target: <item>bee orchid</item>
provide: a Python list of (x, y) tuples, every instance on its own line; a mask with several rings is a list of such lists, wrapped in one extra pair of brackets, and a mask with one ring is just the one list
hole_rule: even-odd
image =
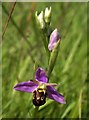
[(45, 72), (42, 68), (39, 67), (36, 71), (35, 78), (35, 80), (31, 80), (24, 82), (19, 83), (13, 87), (15, 88), (13, 89), (24, 92), (33, 93), (33, 104), (36, 106), (40, 106), (46, 103), (46, 99), (47, 97), (51, 99), (56, 101), (57, 102), (64, 104), (65, 104), (65, 101), (63, 95), (62, 95), (56, 91), (57, 90), (53, 87), (57, 85), (58, 84), (53, 83), (48, 83), (48, 79)]

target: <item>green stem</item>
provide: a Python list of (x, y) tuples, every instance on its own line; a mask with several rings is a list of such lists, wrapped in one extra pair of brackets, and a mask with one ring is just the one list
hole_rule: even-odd
[(46, 52), (48, 48), (48, 44), (47, 43), (45, 34), (43, 32), (42, 38), (43, 36), (43, 42)]
[(54, 68), (58, 54), (58, 51), (54, 51), (53, 54), (52, 53), (49, 60), (48, 73), (47, 72), (48, 79), (49, 79), (52, 72)]
[(57, 58), (59, 50), (60, 41), (59, 40), (56, 44), (55, 48), (53, 49), (50, 55), (49, 63), (48, 70), (47, 74), (48, 78), (49, 79), (52, 72), (54, 68)]
[(43, 43), (48, 57), (48, 61), (49, 63), (50, 53), (48, 49), (48, 41), (46, 36), (43, 32), (42, 38), (43, 36)]

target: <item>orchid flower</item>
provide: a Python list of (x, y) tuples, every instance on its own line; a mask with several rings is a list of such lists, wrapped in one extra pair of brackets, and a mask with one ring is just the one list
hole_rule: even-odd
[(35, 78), (35, 80), (31, 80), (24, 82), (19, 83), (13, 87), (15, 88), (13, 89), (24, 92), (33, 93), (33, 104), (36, 106), (40, 106), (46, 103), (46, 97), (51, 98), (49, 99), (55, 100), (55, 101), (60, 103), (65, 104), (65, 101), (63, 95), (62, 95), (56, 91), (57, 90), (53, 87), (57, 85), (58, 84), (53, 83), (48, 83), (48, 79), (45, 72), (42, 68), (39, 67), (36, 71)]

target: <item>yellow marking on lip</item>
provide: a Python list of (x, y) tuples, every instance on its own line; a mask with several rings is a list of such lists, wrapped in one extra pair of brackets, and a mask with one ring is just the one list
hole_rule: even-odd
[(43, 92), (43, 90), (38, 90), (39, 92)]

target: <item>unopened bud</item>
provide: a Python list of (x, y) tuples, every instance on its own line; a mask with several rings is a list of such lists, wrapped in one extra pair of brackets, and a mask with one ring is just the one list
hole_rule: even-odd
[(50, 39), (48, 47), (49, 51), (52, 51), (56, 45), (59, 40), (60, 42), (60, 35), (57, 29), (56, 29), (51, 33), (50, 38)]
[(46, 23), (50, 23), (51, 17), (51, 6), (48, 10), (48, 8), (45, 9), (45, 13), (44, 18)]
[(36, 20), (41, 29), (44, 29), (45, 28), (45, 24), (43, 16), (43, 11), (41, 11), (41, 12), (38, 16), (38, 14), (37, 10), (35, 14)]

